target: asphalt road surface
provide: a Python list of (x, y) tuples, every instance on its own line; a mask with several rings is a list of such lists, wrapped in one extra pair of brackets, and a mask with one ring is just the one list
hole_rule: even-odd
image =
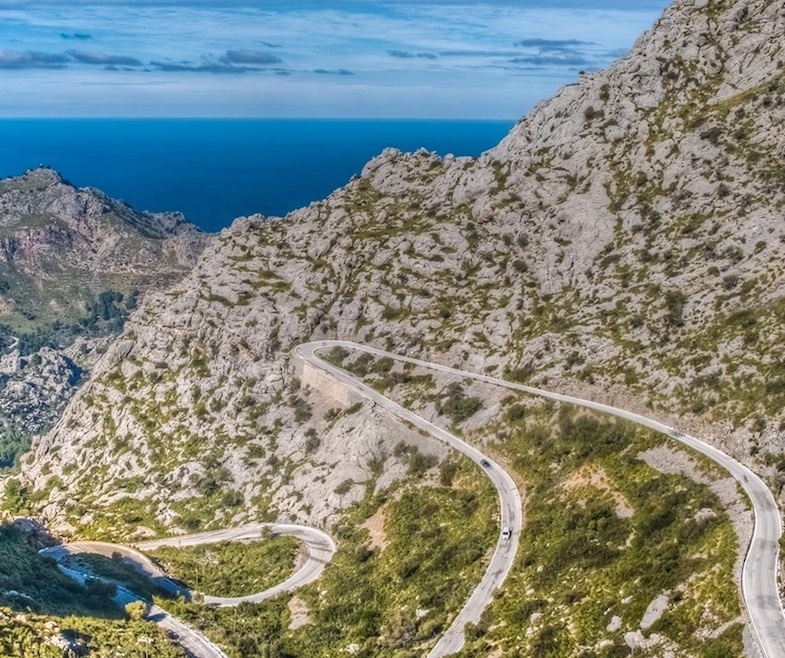
[[(164, 630), (171, 639), (182, 647), (192, 658), (229, 658), (224, 652), (206, 638), (156, 605), (150, 605), (147, 614), (147, 619), (155, 623)], [(129, 603), (139, 601), (150, 604), (142, 598), (128, 589), (118, 585), (116, 594), (113, 599), (119, 606), (123, 607)], [(58, 568), (66, 575), (83, 585), (88, 580), (94, 577), (86, 573), (64, 566), (58, 562)], [(56, 547), (52, 549), (43, 549), (40, 553), (61, 561), (66, 555), (89, 551), (76, 551), (72, 553), (54, 550), (62, 547)], [(112, 582), (101, 578), (94, 578), (104, 582)]]
[[(318, 341), (299, 346), (294, 350), (298, 356), (328, 372), (357, 392), (412, 422), (410, 417), (397, 412), (398, 405), (383, 404), (380, 400), (389, 401), (371, 389), (359, 383), (342, 370), (320, 360), (315, 351), (337, 346), (385, 357), (465, 378), (469, 378), (609, 414), (641, 425), (666, 435), (708, 457), (728, 471), (738, 482), (748, 495), (753, 507), (755, 522), (754, 533), (747, 552), (742, 573), (742, 594), (753, 631), (765, 658), (785, 658), (785, 617), (778, 589), (779, 540), (782, 533), (781, 518), (772, 494), (762, 480), (748, 468), (720, 450), (698, 439), (650, 418), (621, 409), (592, 401), (547, 391), (416, 359), (400, 356), (367, 346), (346, 341)], [(464, 622), (460, 615), (447, 632), (453, 638), (446, 646), (440, 642), (429, 657), (448, 655), (447, 649), (453, 652), (460, 648), (457, 637), (463, 638), (463, 632), (455, 629), (456, 624)], [(476, 599), (473, 614), (477, 613), (477, 606), (490, 603), (487, 572), (472, 600), (481, 588), (483, 593)], [(505, 568), (505, 576), (512, 562), (513, 551)], [(520, 520), (512, 527), (517, 533), (520, 529)], [(474, 454), (464, 452), (474, 459), (479, 454), (475, 449)], [(503, 578), (495, 580), (497, 586), (503, 582)], [(498, 468), (495, 464), (491, 470), (498, 472)]]
[(276, 596), (281, 593), (293, 591), (318, 579), (327, 564), (332, 558), (336, 550), (335, 544), (330, 536), (319, 530), (304, 526), (288, 524), (261, 524), (257, 523), (231, 529), (212, 531), (196, 534), (149, 541), (136, 545), (141, 551), (150, 551), (164, 546), (183, 547), (218, 543), (230, 541), (241, 541), (259, 539), (265, 530), (275, 535), (283, 535), (292, 536), (302, 541), (308, 554), (302, 567), (283, 583), (258, 593), (240, 597), (224, 597), (204, 595), (204, 604), (222, 607), (232, 607), (244, 602), (257, 603)]
[(69, 556), (83, 554), (92, 554), (110, 558), (117, 553), (128, 563), (132, 564), (137, 571), (146, 576), (156, 585), (175, 596), (181, 595), (190, 599), (190, 591), (174, 581), (151, 560), (140, 552), (132, 548), (111, 543), (95, 541), (77, 541), (68, 544), (64, 544), (41, 550), (42, 554), (54, 559), (59, 563)]
[[(500, 535), (493, 557), (482, 579), (463, 608), (427, 658), (438, 658), (456, 653), (464, 643), (464, 627), (468, 622), (476, 623), (493, 597), (493, 593), (505, 580), (513, 564), (522, 524), (521, 503), (517, 488), (509, 475), (487, 456), (458, 438), (398, 405), (341, 369), (320, 359), (315, 351), (340, 346), (495, 385), (610, 414), (660, 432), (705, 455), (727, 470), (739, 483), (751, 500), (755, 518), (754, 533), (747, 552), (742, 573), (742, 594), (756, 639), (766, 658), (785, 658), (785, 616), (779, 596), (777, 581), (781, 519), (772, 494), (760, 478), (748, 468), (720, 450), (665, 424), (616, 407), (509, 382), (504, 380), (398, 355), (347, 341), (319, 341), (298, 346), (295, 350), (297, 356), (329, 374), (345, 386), (466, 455), (480, 466), (496, 487), (500, 500), (500, 527), (508, 527), (513, 531), (508, 540)], [(205, 597), (205, 603), (231, 607), (245, 601), (258, 602), (282, 592), (290, 591), (316, 580), (336, 550), (332, 539), (320, 531), (301, 526), (254, 524), (240, 528), (175, 537), (138, 544), (141, 550), (150, 550), (162, 546), (187, 546), (259, 538), (264, 527), (281, 534), (290, 534), (303, 540), (308, 550), (308, 561), (293, 576), (274, 588), (246, 597)], [(119, 552), (154, 580), (164, 578), (172, 587), (178, 587), (146, 557), (134, 549), (98, 542), (78, 542), (43, 551), (59, 561), (67, 554), (90, 552), (105, 555)], [(226, 658), (225, 654), (205, 638), (161, 609), (152, 607), (149, 618), (158, 623), (196, 658)], [(120, 588), (117, 599), (121, 603), (139, 599), (132, 593)], [(87, 576), (61, 566), (62, 570), (78, 580)]]

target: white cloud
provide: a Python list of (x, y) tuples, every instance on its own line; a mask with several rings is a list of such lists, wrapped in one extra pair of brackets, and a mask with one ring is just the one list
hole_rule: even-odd
[[(143, 61), (147, 71), (130, 72), (87, 70), (89, 64), (71, 61), (65, 70), (36, 72), (37, 82), (60, 100), (45, 103), (30, 98), (27, 84), (11, 71), (0, 71), (4, 92), (3, 113), (23, 114), (76, 114), (172, 114), (282, 116), (490, 116), (517, 117), (560, 85), (577, 77), (577, 69), (608, 65), (611, 51), (623, 51), (657, 18), (656, 0), (622, 9), (590, 7), (590, 0), (561, 0), (569, 4), (583, 3), (583, 8), (564, 8), (543, 0), (536, 6), (504, 2), (400, 2), (381, 0), (324, 3), (236, 2), (105, 2), (101, 4), (0, 2), (0, 50), (57, 54), (65, 52), (62, 34), (90, 34), (92, 38), (78, 49), (100, 53), (107, 62), (119, 57)], [(209, 75), (221, 64), (232, 65), (229, 51), (269, 62), (268, 71), (229, 76)], [(570, 45), (573, 52), (554, 57), (538, 46), (536, 40), (592, 42)], [(152, 61), (170, 63), (168, 71), (150, 70)], [(540, 71), (513, 70), (530, 68), (542, 51)], [(390, 52), (422, 54), (421, 57), (391, 57)], [(314, 72), (345, 71), (354, 75), (322, 75)], [(288, 76), (276, 76), (274, 68), (284, 69)], [(527, 82), (521, 86), (522, 71)]]

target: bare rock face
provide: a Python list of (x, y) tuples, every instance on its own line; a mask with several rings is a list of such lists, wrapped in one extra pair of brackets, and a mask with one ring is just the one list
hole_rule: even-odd
[[(603, 73), (586, 75), (520, 121), (503, 143), (476, 160), (385, 150), (342, 190), (283, 219), (241, 218), (209, 244), (189, 276), (166, 291), (149, 295), (122, 334), (95, 366), (94, 377), (24, 464), (24, 477), (37, 489), (46, 488), (48, 516), (83, 528), (103, 516), (120, 528), (131, 501), (146, 501), (146, 515), (166, 525), (193, 513), (185, 501), (195, 501), (217, 519), (240, 512), (216, 499), (214, 488), (240, 492), (246, 515), (325, 520), (357, 495), (354, 484), (383, 468), (401, 468), (391, 451), (398, 429), (372, 446), (365, 444), (369, 412), (333, 411), (318, 391), (300, 390), (289, 363), (290, 350), (305, 339), (338, 337), (644, 409), (652, 410), (729, 449), (775, 478), (785, 409), (785, 368), (781, 355), (785, 309), (782, 248), (785, 195), (785, 73), (780, 52), (785, 44), (785, 5), (780, 1), (678, 0), (625, 58)], [(356, 457), (337, 484), (328, 474), (348, 449)], [(6, 252), (33, 253), (9, 243)]]
[[(31, 433), (41, 432), (53, 424), (62, 412), (75, 387), (79, 384), (83, 376), (83, 372), (74, 362), (51, 348), (43, 348), (32, 355), (23, 358), (17, 350), (0, 358), (0, 418), (5, 419), (7, 429), (17, 424), (22, 425)], [(13, 454), (0, 455), (0, 464), (7, 467), (13, 465)]]
[(207, 239), (179, 213), (140, 213), (94, 189), (78, 189), (66, 182), (54, 170), (42, 168), (28, 171), (23, 176), (0, 180), (0, 271), (5, 279), (15, 271), (45, 280), (47, 274), (70, 271), (97, 274), (127, 274), (148, 277), (182, 272), (193, 264)]

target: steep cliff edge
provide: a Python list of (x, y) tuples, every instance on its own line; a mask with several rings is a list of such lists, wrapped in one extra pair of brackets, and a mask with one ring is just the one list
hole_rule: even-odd
[[(323, 520), (354, 499), (351, 493), (324, 498), (324, 486), (310, 486), (341, 463), (354, 469), (339, 482), (367, 480), (392, 451), (378, 435), (374, 411), (341, 416), (312, 392), (298, 390), (288, 362), (291, 347), (310, 338), (340, 337), (559, 389), (572, 390), (672, 417), (777, 479), (782, 468), (780, 426), (785, 420), (785, 365), (781, 360), (783, 289), (785, 106), (785, 3), (681, 0), (609, 71), (585, 76), (523, 119), (501, 144), (477, 160), (385, 151), (344, 189), (283, 219), (242, 218), (213, 241), (188, 276), (167, 292), (149, 295), (94, 371), (94, 377), (23, 465), (23, 476), (37, 492), (34, 504), (51, 519), (84, 529), (125, 532), (137, 522), (169, 524), (188, 517), (196, 506), (207, 511), (201, 521), (280, 514), (303, 520)], [(216, 498), (215, 488), (240, 492), (229, 500)]]

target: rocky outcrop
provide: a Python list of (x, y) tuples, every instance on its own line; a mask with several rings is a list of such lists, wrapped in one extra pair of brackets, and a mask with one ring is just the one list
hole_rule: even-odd
[[(54, 423), (64, 408), (74, 389), (80, 383), (84, 372), (70, 359), (50, 348), (43, 348), (34, 354), (23, 358), (17, 350), (0, 358), (0, 417), (5, 420), (6, 425), (5, 429), (22, 426), (31, 434), (43, 431)], [(13, 464), (6, 463), (2, 466), (9, 466)]]
[[(0, 271), (4, 281), (15, 274), (43, 281), (59, 272), (80, 273), (94, 275), (126, 275), (143, 279), (177, 277), (193, 265), (207, 238), (178, 213), (139, 213), (122, 202), (112, 200), (101, 192), (92, 188), (78, 189), (64, 181), (55, 170), (42, 168), (28, 171), (24, 175), (0, 181)], [(8, 302), (22, 303), (6, 285), (0, 291)]]
[[(289, 489), (286, 484), (338, 459), (372, 425), (368, 412), (335, 412), (315, 392), (301, 391), (288, 363), (291, 347), (311, 338), (339, 337), (598, 398), (636, 409), (650, 408), (731, 451), (775, 479), (782, 468), (780, 427), (785, 425), (785, 368), (781, 359), (785, 297), (782, 273), (785, 89), (780, 51), (785, 45), (782, 2), (678, 0), (625, 58), (605, 72), (585, 76), (523, 119), (499, 146), (476, 160), (385, 150), (342, 190), (283, 219), (241, 218), (211, 243), (187, 278), (166, 292), (150, 295), (95, 369), (95, 377), (25, 463), (24, 475), (36, 488), (48, 488), (47, 513), (82, 527), (104, 513), (115, 522), (124, 508), (123, 497), (149, 501), (148, 515), (169, 522), (186, 514), (185, 500), (196, 500), (219, 519), (238, 512), (210, 497), (204, 471), (224, 468), (222, 487), (243, 492), (246, 515), (281, 514), (308, 520), (318, 502), (320, 520), (347, 501)], [(356, 464), (367, 480), (392, 454), (389, 438), (379, 449), (357, 451)], [(313, 458), (312, 445), (330, 445), (328, 453)]]

